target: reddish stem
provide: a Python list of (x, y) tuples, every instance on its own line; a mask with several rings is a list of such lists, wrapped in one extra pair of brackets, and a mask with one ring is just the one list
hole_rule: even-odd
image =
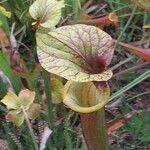
[(102, 108), (102, 109), (96, 112), (91, 113), (87, 114), (80, 114), (81, 120), (81, 124), (83, 132), (84, 137), (88, 148), (88, 150), (108, 150), (107, 135), (107, 133), (105, 121), (105, 117), (104, 108)]

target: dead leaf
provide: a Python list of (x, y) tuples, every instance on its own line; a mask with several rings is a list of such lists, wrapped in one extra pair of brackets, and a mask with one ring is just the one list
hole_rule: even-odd
[(44, 150), (46, 145), (46, 143), (48, 139), (52, 132), (52, 130), (47, 127), (45, 127), (44, 130), (44, 132), (43, 132), (41, 141), (40, 146), (40, 150)]
[(150, 23), (149, 23), (145, 25), (142, 27), (145, 29), (150, 29)]
[(10, 47), (10, 43), (7, 37), (7, 36), (2, 28), (0, 28), (0, 41), (1, 47), (7, 48)]
[(110, 134), (114, 131), (118, 129), (129, 122), (133, 117), (134, 116), (138, 113), (133, 111), (129, 113), (122, 117), (118, 119), (111, 120), (111, 121), (107, 123), (107, 130), (108, 134)]
[(6, 141), (1, 139), (0, 140), (0, 150), (8, 150), (8, 146)]

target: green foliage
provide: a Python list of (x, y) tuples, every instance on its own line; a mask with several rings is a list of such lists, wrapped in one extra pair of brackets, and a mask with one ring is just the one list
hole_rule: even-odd
[(66, 17), (68, 16), (69, 17), (69, 21), (73, 23), (77, 22), (80, 18), (82, 15), (81, 5), (81, 1), (79, 0), (65, 0), (66, 7), (63, 9), (63, 16)]
[(8, 36), (10, 34), (10, 30), (7, 18), (5, 15), (0, 12), (0, 27), (2, 27)]
[(64, 134), (63, 134), (65, 138), (66, 149), (68, 150), (72, 150), (74, 148), (73, 141), (73, 137), (72, 139), (73, 135), (71, 137), (71, 133), (70, 124), (71, 126), (70, 121), (70, 116), (68, 116), (65, 118), (64, 125)]
[(4, 134), (6, 141), (7, 139), (9, 149), (10, 149), (14, 150), (18, 148), (17, 145), (13, 139), (10, 135), (12, 134), (12, 129), (9, 127), (11, 126), (6, 123), (3, 123), (4, 131), (5, 134)]
[(1, 99), (5, 96), (7, 92), (6, 85), (2, 82), (0, 82), (0, 99)]
[(2, 103), (6, 105), (7, 109), (9, 109), (10, 110), (6, 116), (7, 121), (12, 122), (17, 126), (19, 126), (23, 124), (24, 118), (26, 118), (26, 114), (23, 112), (26, 112), (28, 116), (29, 119), (33, 119), (32, 120), (37, 118), (39, 114), (40, 110), (40, 105), (36, 103), (33, 103), (33, 102), (35, 98), (35, 92), (30, 91), (27, 89), (25, 90), (20, 91), (18, 96), (14, 93), (9, 91), (6, 95), (1, 101)]
[(28, 23), (30, 22), (30, 18), (28, 12), (29, 6), (32, 4), (33, 0), (23, 1), (25, 0), (10, 0), (5, 2), (1, 4), (3, 4), (3, 6), (4, 6), (9, 10), (14, 13), (12, 13), (12, 18), (13, 22), (15, 19), (18, 23), (18, 26), (26, 24), (26, 25), (30, 25)]
[(4, 54), (0, 51), (0, 71), (1, 69), (4, 73), (10, 80), (16, 92), (19, 92), (21, 88), (21, 82), (20, 78), (17, 77), (13, 74), (10, 64), (8, 63), (6, 55)]
[[(136, 140), (137, 144), (144, 144), (146, 146), (146, 145), (150, 145), (150, 133), (149, 135), (150, 131), (149, 125), (150, 123), (150, 116), (149, 118), (150, 113), (145, 111), (143, 111), (140, 113), (132, 119), (132, 121), (127, 124), (124, 128), (126, 130), (130, 132), (133, 136), (134, 140)], [(150, 147), (146, 147), (148, 148), (150, 148)]]

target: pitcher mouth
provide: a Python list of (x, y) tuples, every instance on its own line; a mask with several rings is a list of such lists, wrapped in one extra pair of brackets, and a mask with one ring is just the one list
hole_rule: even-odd
[[(80, 113), (91, 113), (99, 110), (105, 106), (109, 99), (110, 94), (110, 90), (108, 85), (107, 82), (103, 83), (103, 84), (102, 88), (96, 88), (96, 87), (93, 82), (88, 82), (82, 83), (70, 81), (68, 81), (65, 86), (64, 88), (63, 103), (68, 107), (74, 111)], [(89, 94), (92, 94), (93, 90), (95, 95), (93, 97)], [(81, 91), (81, 86), (85, 86), (83, 88), (83, 91)], [(90, 89), (88, 89), (89, 88), (90, 86)], [(104, 85), (105, 83), (105, 87)], [(87, 89), (86, 88), (87, 86)]]

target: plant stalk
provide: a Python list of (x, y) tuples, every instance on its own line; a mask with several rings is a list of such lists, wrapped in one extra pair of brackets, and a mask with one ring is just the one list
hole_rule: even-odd
[(57, 143), (57, 137), (54, 135), (56, 135), (56, 131), (54, 123), (54, 119), (53, 106), (54, 108), (52, 101), (51, 85), (50, 73), (43, 69), (43, 75), (44, 83), (45, 87), (44, 85), (45, 92), (47, 99), (47, 111), (46, 109), (47, 113), (47, 118), (50, 130), (51, 128), (53, 132), (52, 137), (52, 141), (54, 145)]
[(113, 78), (115, 78), (122, 75), (135, 71), (141, 68), (147, 66), (145, 65), (150, 65), (150, 62), (145, 62), (143, 63), (132, 67), (119, 72), (113, 75)]
[(83, 130), (83, 134), (88, 148), (88, 150), (108, 150), (108, 145), (107, 132), (106, 128), (105, 117), (104, 108), (99, 109), (101, 110), (92, 113), (86, 114), (80, 114), (82, 130)]
[(28, 116), (25, 110), (24, 109), (23, 107), (22, 110), (23, 114), (24, 112), (24, 118), (25, 116), (26, 123), (29, 129), (33, 142), (35, 149), (36, 150), (38, 150), (38, 146), (35, 139), (33, 130), (31, 126), (30, 122), (28, 118)]
[(43, 75), (45, 87), (45, 91), (47, 99), (47, 105), (48, 105), (47, 107), (48, 111), (47, 109), (47, 114), (49, 126), (52, 130), (54, 127), (54, 122), (53, 118), (54, 120), (53, 109), (52, 99), (51, 92), (51, 86), (50, 77), (50, 73), (43, 69)]
[(121, 32), (117, 39), (117, 42), (116, 42), (114, 47), (115, 51), (117, 47), (121, 38), (122, 38), (122, 36), (131, 22), (133, 18), (137, 8), (137, 7), (136, 5), (133, 9), (131, 14), (127, 22)]

